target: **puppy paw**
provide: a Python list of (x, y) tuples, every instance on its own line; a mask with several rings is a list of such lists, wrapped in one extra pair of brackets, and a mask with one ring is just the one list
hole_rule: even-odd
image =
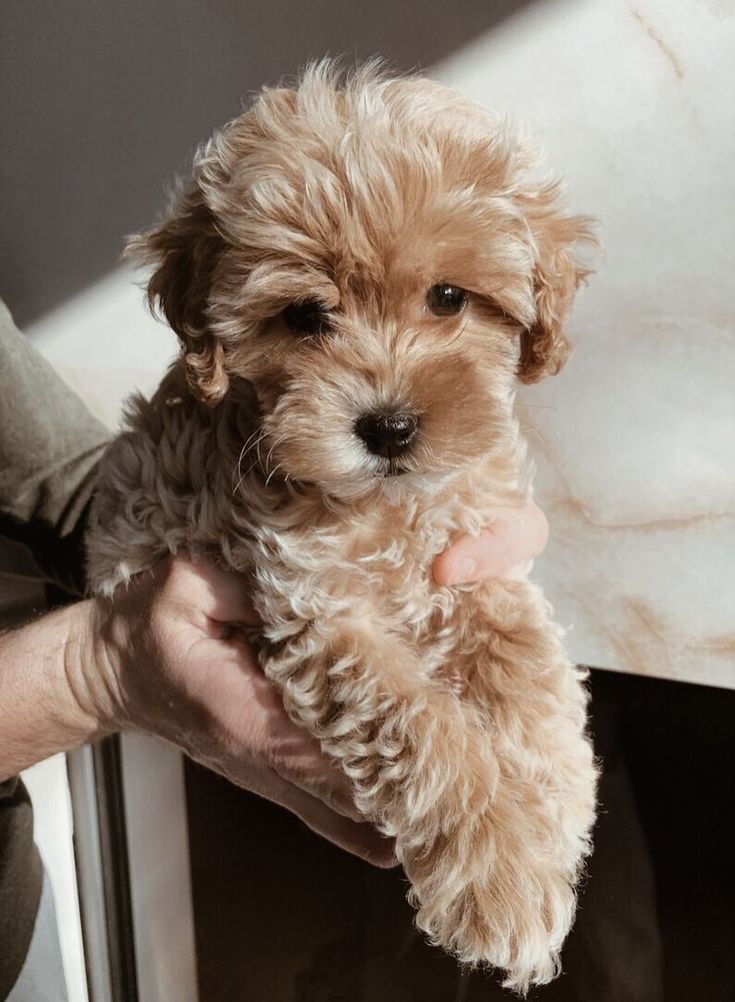
[(418, 909), (417, 923), (434, 943), (454, 954), (461, 962), (472, 967), (492, 967), (505, 972), (504, 986), (525, 994), (531, 985), (549, 983), (560, 971), (559, 953), (574, 916), (575, 894), (569, 885), (552, 878), (544, 889), (527, 875), (515, 874), (512, 883), (491, 877), (483, 882), (473, 882), (462, 888), (445, 911), (439, 913), (434, 906)]
[(474, 967), (492, 967), (506, 972), (505, 986), (524, 994), (532, 984), (545, 984), (558, 975), (560, 969), (559, 952), (575, 917), (577, 860), (565, 864), (549, 849), (527, 835), (525, 842), (520, 828), (504, 828), (489, 810), (478, 819), (458, 823), (453, 832), (436, 841), (431, 849), (403, 862), (413, 884), (412, 901), (418, 908), (417, 923), (433, 943), (453, 953), (461, 962)]

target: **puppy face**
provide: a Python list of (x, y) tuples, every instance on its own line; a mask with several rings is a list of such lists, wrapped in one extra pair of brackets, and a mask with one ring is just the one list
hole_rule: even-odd
[(194, 392), (213, 405), (225, 396), (233, 380), (243, 379), (254, 385), (262, 411), (258, 453), (269, 473), (318, 484), (326, 493), (349, 500), (374, 490), (431, 488), (504, 444), (512, 433), (511, 404), (515, 378), (530, 382), (559, 369), (568, 353), (563, 328), (576, 289), (586, 273), (574, 260), (575, 244), (592, 240), (589, 220), (565, 215), (558, 205), (558, 185), (538, 180), (533, 153), (499, 121), (451, 91), (425, 80), (384, 78), (369, 68), (341, 80), (326, 63), (308, 69), (297, 90), (264, 90), (245, 114), (231, 123), (197, 154), (192, 186), (180, 195), (162, 226), (132, 242), (132, 254), (155, 268), (148, 291), (181, 338)]

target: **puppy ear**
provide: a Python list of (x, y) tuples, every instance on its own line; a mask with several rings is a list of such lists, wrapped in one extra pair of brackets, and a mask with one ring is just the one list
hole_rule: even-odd
[(563, 331), (577, 290), (592, 270), (577, 259), (576, 255), (581, 245), (599, 246), (594, 231), (595, 222), (591, 217), (566, 215), (558, 209), (558, 185), (553, 184), (546, 189), (528, 206), (528, 216), (536, 247), (534, 286), (536, 319), (533, 324), (522, 333), (518, 376), (522, 383), (531, 383), (559, 372), (571, 352), (571, 345)]
[(228, 388), (229, 381), (224, 362), (224, 351), (221, 341), (209, 330), (208, 305), (213, 275), (224, 243), (216, 228), (213, 214), (206, 204), (200, 186), (195, 183), (194, 187), (178, 193), (165, 220), (151, 231), (130, 238), (125, 254), (137, 264), (155, 268), (147, 286), (147, 300), (152, 310), (163, 314), (180, 339), (187, 368), (188, 381), (195, 395), (210, 406), (222, 399)]

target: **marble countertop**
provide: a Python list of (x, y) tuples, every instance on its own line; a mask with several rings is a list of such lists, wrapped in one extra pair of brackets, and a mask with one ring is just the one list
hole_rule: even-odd
[(565, 176), (572, 208), (599, 216), (605, 259), (579, 300), (570, 329), (576, 353), (561, 375), (518, 394), (538, 468), (537, 493), (553, 527), (550, 545), (535, 570), (569, 632), (571, 651), (580, 662), (650, 675), (735, 688), (735, 243), (735, 101), (735, 5), (722, 0), (671, 4), (666, 0), (561, 0), (530, 5), (435, 69), (439, 78), (522, 124), (545, 147), (550, 165)]
[(556, 380), (524, 392), (519, 407), (537, 465), (536, 493), (551, 523), (553, 535), (535, 570), (563, 623), (569, 626), (568, 642), (574, 658), (585, 663), (643, 674), (735, 688), (735, 399), (732, 382), (735, 365), (735, 343), (730, 333), (719, 326), (700, 324), (694, 351), (687, 331), (673, 321), (651, 320), (636, 327), (636, 337), (623, 338), (607, 324), (585, 332), (585, 346)]

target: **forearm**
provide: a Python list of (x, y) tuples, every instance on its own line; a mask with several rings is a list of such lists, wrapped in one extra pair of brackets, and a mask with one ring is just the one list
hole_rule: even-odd
[(84, 673), (91, 652), (90, 641), (91, 602), (80, 602), (49, 614), (22, 628), (0, 636), (0, 781), (53, 754), (71, 749), (106, 732), (90, 699)]

